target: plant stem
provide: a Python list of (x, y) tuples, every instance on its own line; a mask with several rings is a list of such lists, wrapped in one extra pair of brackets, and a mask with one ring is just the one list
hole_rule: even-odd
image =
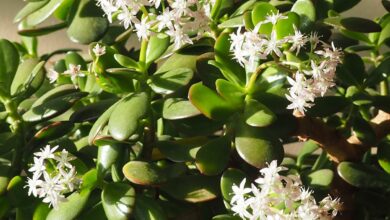
[(141, 66), (142, 70), (143, 73), (145, 74), (147, 72), (146, 59), (147, 48), (148, 44), (148, 40), (144, 39), (143, 39), (141, 43), (141, 45), (139, 57), (139, 62)]

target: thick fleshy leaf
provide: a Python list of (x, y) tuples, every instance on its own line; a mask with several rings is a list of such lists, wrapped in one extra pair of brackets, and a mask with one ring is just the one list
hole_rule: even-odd
[(136, 63), (138, 62), (129, 57), (119, 54), (115, 54), (114, 57), (117, 62), (121, 65), (127, 68), (132, 69), (138, 69), (139, 67), (138, 63)]
[(217, 92), (226, 100), (227, 100), (232, 103), (232, 105), (239, 107), (243, 106), (244, 102), (245, 93), (243, 88), (235, 84), (223, 79), (217, 79), (215, 83)]
[(225, 214), (221, 214), (223, 215), (218, 215), (213, 217), (212, 220), (240, 220), (242, 219), (238, 216), (231, 215)]
[(42, 83), (44, 79), (44, 73), (43, 68), (44, 62), (39, 62), (39, 60), (33, 58), (24, 61), (20, 64), (11, 85), (10, 90), (12, 97), (19, 94), (24, 93), (25, 96), (29, 96), (33, 94), (37, 90), (38, 90)]
[(149, 162), (137, 161), (130, 161), (124, 166), (122, 171), (127, 179), (136, 184), (143, 185), (151, 185), (153, 186), (160, 185), (165, 182), (172, 178), (177, 177), (183, 174), (187, 169), (184, 164), (176, 163), (167, 167), (162, 168), (153, 163)]
[(47, 220), (59, 220), (57, 219), (66, 220), (71, 220), (76, 218), (83, 210), (86, 205), (91, 192), (89, 189), (85, 189), (78, 192), (74, 192), (69, 196), (67, 197), (67, 201), (63, 202), (60, 203), (58, 208), (56, 209), (52, 209), (49, 213), (47, 217)]
[(134, 188), (130, 185), (125, 183), (108, 183), (104, 188), (102, 192), (102, 197), (101, 195), (103, 207), (108, 220), (125, 220), (129, 218), (133, 211), (135, 203), (135, 192)]
[(111, 106), (115, 103), (116, 99), (109, 99), (105, 100), (102, 100), (102, 101), (90, 104), (79, 109), (72, 114), (69, 120), (76, 123), (80, 123), (86, 121), (93, 121), (97, 119)]
[(189, 162), (194, 161), (198, 150), (199, 150), (201, 146), (208, 142), (208, 138), (204, 137), (194, 137), (192, 138), (184, 138), (179, 140), (171, 141), (160, 141), (156, 143), (157, 147), (161, 152), (161, 153), (169, 159), (175, 162)]
[(313, 2), (310, 0), (299, 0), (297, 1), (296, 1), (291, 9), (291, 11), (297, 13), (300, 17), (300, 28), (303, 30), (308, 30), (309, 27), (315, 22), (316, 18), (316, 11)]
[(243, 22), (244, 16), (242, 15), (240, 16), (234, 17), (230, 19), (225, 21), (218, 25), (218, 27), (222, 29), (227, 28), (237, 28), (243, 26), (244, 22), (243, 24), (244, 20)]
[(164, 101), (162, 113), (164, 119), (173, 120), (188, 118), (200, 115), (202, 113), (192, 105), (190, 101), (180, 98), (169, 98)]
[(341, 0), (333, 0), (333, 5), (334, 10), (338, 12), (342, 12), (347, 10), (353, 7), (361, 1), (362, 0), (347, 0), (349, 1)]
[[(88, 44), (92, 42), (97, 41), (103, 37), (108, 28), (108, 20), (102, 15), (104, 14), (101, 9), (97, 6), (95, 2), (87, 0), (81, 0), (76, 13), (67, 31), (68, 35), (72, 41), (83, 44)], [(88, 27), (88, 31), (84, 31), (85, 27)]]
[(277, 138), (272, 136), (271, 132), (264, 130), (267, 128), (258, 128), (252, 127), (243, 122), (238, 122), (236, 128), (237, 130), (235, 139), (235, 143), (236, 149), (241, 158), (248, 163), (253, 166), (257, 168), (262, 168), (268, 163), (274, 160), (282, 161), (284, 154), (283, 146)]
[(239, 65), (238, 63), (233, 60), (231, 56), (232, 56), (230, 49), (230, 38), (229, 33), (222, 33), (217, 39), (214, 47), (215, 51), (215, 63), (216, 65), (227, 80), (238, 85), (244, 86), (245, 84), (246, 77), (244, 68)]
[(168, 47), (170, 42), (170, 37), (164, 34), (158, 34), (156, 35), (151, 37), (149, 40), (146, 52), (146, 64), (149, 65), (156, 60), (162, 55), (164, 54)]
[(380, 25), (368, 19), (356, 17), (350, 17), (348, 18), (344, 18), (340, 21), (343, 26), (347, 29), (351, 31), (366, 33), (376, 32), (380, 32), (382, 29)]
[(390, 37), (390, 22), (385, 23), (387, 24), (382, 24), (382, 30), (379, 36), (378, 42), (377, 43), (379, 46), (382, 45), (382, 44), (387, 42)]
[(349, 162), (343, 162), (338, 165), (337, 169), (339, 176), (343, 179), (348, 183), (356, 187), (363, 189), (374, 189), (381, 190), (385, 192), (390, 192), (390, 175), (387, 174), (378, 170), (373, 167), (368, 165)]
[(277, 22), (276, 27), (277, 38), (280, 39), (281, 39), (287, 36), (294, 35), (294, 26), (297, 28), (299, 28), (300, 23), (300, 19), (299, 15), (294, 12), (291, 12), (287, 13), (287, 19), (282, 19)]
[(45, 93), (40, 97), (33, 103), (32, 107), (35, 107), (45, 103), (56, 98), (67, 95), (72, 94), (78, 91), (75, 87), (74, 85), (70, 84), (63, 84), (65, 85), (61, 85), (54, 88)]
[(150, 77), (149, 85), (155, 92), (161, 94), (166, 94), (164, 95), (170, 94), (189, 83), (193, 76), (193, 72), (191, 69), (187, 68), (179, 68), (171, 70), (170, 71), (157, 73)]
[(61, 5), (57, 8), (53, 15), (58, 19), (64, 21), (66, 21), (67, 20), (70, 13), (72, 9), (74, 4), (77, 3), (75, 0), (64, 0)]
[(247, 101), (245, 106), (244, 115), (245, 120), (248, 125), (256, 127), (265, 127), (271, 124), (275, 121), (276, 117), (276, 116), (271, 110), (261, 103), (253, 99)]
[(23, 114), (23, 120), (27, 121), (28, 122), (39, 122), (41, 121), (50, 119), (59, 115), (70, 109), (73, 105), (76, 102), (82, 98), (87, 95), (86, 93), (78, 92), (63, 96), (56, 98), (55, 98), (47, 102), (32, 108), (30, 110)]
[(219, 194), (219, 179), (216, 177), (210, 177), (198, 175), (192, 176), (183, 176), (172, 180), (161, 186), (161, 190), (176, 199), (193, 203), (205, 202), (217, 198)]
[[(272, 5), (268, 3), (264, 2), (260, 2), (256, 4), (252, 11), (252, 21), (255, 26), (260, 22), (264, 21), (265, 20), (267, 16), (272, 14), (277, 13), (277, 9)], [(259, 32), (263, 34), (267, 34), (269, 35), (271, 33), (273, 25), (271, 23), (267, 23), (260, 26)]]
[(206, 117), (217, 120), (225, 120), (236, 111), (236, 107), (221, 97), (212, 90), (205, 86), (200, 83), (192, 85), (189, 91), (189, 99), (193, 105), (201, 111)]
[(140, 119), (144, 117), (148, 110), (149, 100), (147, 93), (139, 93), (137, 94), (131, 94), (123, 99), (118, 104), (114, 109), (109, 119), (108, 128), (110, 133), (114, 139), (122, 141), (127, 139), (137, 131)]
[(35, 26), (41, 23), (46, 20), (49, 16), (53, 14), (55, 10), (59, 7), (64, 0), (50, 0), (49, 2), (42, 7), (36, 11), (27, 16), (26, 21), (29, 27), (30, 26)]
[(45, 140), (47, 141), (55, 139), (62, 137), (72, 130), (74, 125), (72, 122), (66, 121), (57, 121), (59, 122), (54, 122), (42, 128), (34, 135), (34, 139), (37, 140)]
[(105, 173), (109, 170), (110, 170), (112, 165), (115, 164), (118, 159), (123, 153), (123, 147), (118, 144), (116, 144), (112, 143), (107, 145), (99, 146), (98, 152), (96, 165), (96, 169), (98, 174), (98, 178), (104, 178)]
[(334, 176), (334, 174), (332, 170), (328, 169), (320, 169), (322, 170), (317, 170), (301, 176), (304, 183), (310, 186), (311, 188), (316, 189), (329, 189), (332, 183)]
[(45, 220), (51, 209), (49, 208), (48, 204), (42, 203), (40, 203), (35, 209), (33, 215), (33, 220)]
[(134, 219), (137, 220), (164, 220), (168, 219), (162, 207), (161, 207), (157, 201), (145, 196), (141, 195), (137, 195), (135, 208), (134, 211)]
[(17, 70), (19, 63), (19, 54), (15, 46), (9, 41), (5, 39), (0, 39), (0, 89), (7, 93), (8, 93), (11, 85), (11, 83)]
[(94, 141), (96, 137), (100, 132), (107, 124), (111, 115), (115, 108), (120, 102), (119, 100), (118, 102), (114, 104), (103, 113), (94, 124), (92, 128), (90, 130), (88, 139), (88, 143), (91, 145)]
[(26, 184), (26, 178), (24, 178), (20, 176), (14, 176), (10, 181), (7, 187), (7, 197), (9, 198), (9, 202), (13, 205), (19, 207), (27, 206), (32, 203), (34, 198), (29, 196), (28, 195), (28, 189), (24, 187)]
[(235, 12), (230, 16), (233, 17), (234, 17), (242, 14), (247, 11), (248, 11), (254, 6), (257, 1), (255, 0), (250, 0), (243, 2), (243, 4), (239, 6)]
[(67, 28), (67, 23), (63, 22), (64, 23), (60, 23), (48, 26), (33, 28), (25, 28), (18, 30), (18, 34), (24, 36), (32, 37), (46, 35), (51, 33), (65, 28), (66, 26)]
[(196, 62), (198, 55), (186, 54), (182, 54), (176, 53), (172, 55), (160, 66), (155, 74), (167, 72), (171, 70), (174, 70), (180, 68), (189, 68), (193, 71), (195, 72), (196, 70)]
[(300, 151), (297, 158), (297, 166), (300, 167), (304, 164), (306, 158), (308, 158), (312, 153), (318, 149), (319, 149), (319, 145), (315, 142), (311, 140), (310, 140), (306, 142), (305, 142)]
[(387, 140), (382, 142), (378, 145), (378, 149), (377, 156), (379, 165), (388, 173), (390, 174), (390, 141)]
[[(228, 168), (223, 174), (221, 178), (220, 185), (221, 192), (223, 197), (225, 201), (230, 202), (231, 198), (232, 198), (233, 194), (232, 186), (234, 185), (239, 186), (242, 181), (242, 180), (246, 178), (246, 174), (242, 171), (238, 169), (232, 168)], [(247, 183), (249, 184), (249, 180)]]
[(196, 155), (196, 160), (195, 162), (198, 169), (202, 174), (209, 175), (216, 175), (221, 173), (226, 167), (228, 163), (230, 158), (231, 142), (228, 137), (224, 136), (210, 141), (199, 149)]
[(27, 3), (22, 9), (18, 12), (13, 21), (15, 22), (15, 23), (20, 21), (25, 18), (25, 17), (38, 10), (44, 6), (50, 1), (48, 0), (44, 0), (42, 1), (36, 1)]

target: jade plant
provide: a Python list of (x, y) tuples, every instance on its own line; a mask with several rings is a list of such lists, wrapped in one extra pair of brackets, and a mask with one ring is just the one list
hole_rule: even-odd
[[(360, 0), (233, 0), (29, 0), (13, 19), (18, 25), (21, 42), (0, 39), (0, 219), (136, 219), (206, 219), (223, 220), (246, 219), (390, 219), (390, 138), (390, 99), (389, 92), (390, 54), (390, 15), (386, 14), (373, 20), (357, 17), (346, 17), (343, 13), (358, 4)], [(84, 50), (65, 48), (44, 54), (37, 53), (40, 37), (62, 29), (66, 30), (69, 39), (84, 46)], [(297, 152), (289, 150), (289, 144), (298, 142), (301, 147)], [(390, 1), (382, 0), (383, 7), (390, 12)]]

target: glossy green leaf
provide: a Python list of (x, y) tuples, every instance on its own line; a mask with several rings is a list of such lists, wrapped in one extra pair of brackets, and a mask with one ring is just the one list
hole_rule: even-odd
[(52, 209), (49, 213), (47, 217), (47, 220), (59, 220), (57, 219), (66, 220), (71, 220), (76, 218), (83, 210), (86, 205), (91, 192), (89, 189), (85, 189), (78, 192), (74, 192), (69, 196), (67, 197), (67, 201), (66, 201), (59, 203), (59, 205), (57, 209)]
[(202, 174), (207, 175), (217, 175), (221, 173), (226, 167), (229, 161), (230, 157), (231, 142), (228, 137), (224, 136), (210, 141), (199, 149), (196, 155), (196, 160), (195, 162), (198, 169)]
[(74, 85), (69, 84), (65, 84), (56, 87), (50, 90), (40, 97), (33, 103), (32, 107), (35, 107), (48, 102), (49, 101), (59, 97), (69, 95), (74, 93), (78, 91), (75, 87)]
[(81, 55), (79, 53), (71, 51), (72, 52), (68, 52), (65, 57), (65, 64), (67, 69), (70, 68), (70, 65), (80, 65), (80, 66), (82, 70), (86, 70), (87, 68), (86, 62), (85, 61)]
[(49, 16), (53, 14), (56, 9), (61, 5), (64, 0), (50, 0), (49, 2), (42, 7), (36, 11), (27, 16), (26, 21), (29, 27), (30, 26), (35, 26), (41, 23), (46, 20)]
[(17, 70), (19, 63), (19, 54), (15, 46), (9, 41), (4, 39), (0, 39), (0, 89), (4, 92), (8, 93), (11, 85), (12, 80)]
[(103, 207), (108, 220), (125, 220), (129, 218), (133, 211), (135, 203), (135, 192), (134, 188), (130, 185), (125, 183), (108, 183), (104, 188), (102, 192), (102, 197), (101, 195)]
[[(277, 13), (277, 9), (272, 5), (268, 3), (264, 2), (260, 2), (256, 4), (252, 11), (252, 21), (255, 26), (260, 22), (264, 21), (268, 15), (274, 14)], [(267, 23), (260, 26), (259, 32), (263, 34), (267, 34), (269, 35), (271, 33), (273, 25), (271, 23)]]
[(244, 21), (244, 16), (236, 16), (238, 17), (234, 17), (225, 21), (218, 25), (218, 27), (222, 29), (223, 28), (237, 28), (243, 26), (244, 23), (243, 19)]
[[(88, 44), (94, 41), (98, 41), (104, 35), (108, 28), (108, 20), (102, 15), (104, 14), (101, 9), (97, 6), (95, 2), (87, 0), (81, 0), (74, 18), (73, 19), (68, 28), (67, 33), (71, 40), (78, 43), (84, 44)], [(88, 31), (83, 31), (85, 27), (88, 27)], [(85, 12), (89, 12), (86, 15)]]
[(342, 12), (347, 10), (353, 7), (361, 1), (362, 0), (347, 0), (349, 1), (341, 0), (333, 0), (333, 5), (334, 10), (338, 12)]
[(242, 219), (238, 216), (231, 215), (225, 214), (221, 214), (223, 215), (218, 215), (213, 217), (212, 220), (240, 220)]
[(59, 115), (70, 109), (73, 105), (76, 102), (85, 96), (86, 96), (86, 93), (78, 92), (63, 96), (56, 98), (55, 98), (42, 104), (32, 108), (30, 110), (23, 114), (23, 120), (27, 121), (28, 122), (39, 122), (41, 121), (50, 119)]
[(291, 12), (287, 13), (287, 19), (282, 19), (277, 22), (276, 27), (277, 38), (280, 39), (281, 39), (287, 36), (294, 35), (295, 31), (294, 30), (294, 26), (298, 29), (299, 29), (300, 23), (300, 19), (299, 15), (294, 12)]
[(192, 105), (190, 101), (184, 99), (178, 98), (170, 98), (165, 100), (163, 106), (162, 115), (164, 119), (173, 120), (188, 118), (200, 115), (202, 113)]
[(138, 69), (139, 67), (138, 62), (129, 57), (119, 54), (115, 54), (114, 57), (117, 62), (121, 65), (127, 68), (134, 69)]
[(387, 42), (390, 37), (390, 22), (388, 22), (388, 23), (384, 25), (383, 23), (381, 34), (380, 32), (379, 38), (377, 44), (378, 45), (380, 46), (381, 45), (386, 42)]
[(245, 94), (243, 88), (240, 87), (235, 84), (223, 79), (217, 79), (215, 83), (216, 89), (219, 95), (230, 102), (233, 105), (239, 107), (243, 106)]
[(118, 102), (114, 104), (109, 108), (99, 117), (90, 130), (88, 138), (88, 143), (91, 144), (93, 143), (96, 137), (100, 132), (107, 124), (111, 115), (115, 108), (120, 102), (119, 100)]
[(234, 17), (242, 14), (247, 11), (248, 11), (254, 6), (257, 1), (255, 0), (250, 0), (243, 2), (243, 4), (239, 6), (235, 12), (230, 16), (233, 17)]
[(334, 176), (334, 174), (332, 170), (328, 169), (320, 169), (322, 170), (317, 170), (309, 173), (303, 176), (302, 178), (305, 184), (307, 184), (314, 189), (329, 189), (332, 183)]
[(386, 140), (384, 141), (377, 145), (379, 146), (378, 147), (377, 156), (379, 165), (388, 173), (390, 174), (390, 141)]
[[(232, 189), (233, 185), (239, 186), (242, 181), (246, 178), (246, 174), (242, 171), (238, 169), (232, 168), (228, 168), (223, 174), (221, 177), (220, 186), (221, 192), (224, 199), (229, 203), (234, 194)], [(249, 183), (249, 182), (250, 181), (246, 182)]]
[(34, 211), (33, 215), (33, 219), (31, 220), (45, 220), (51, 209), (49, 208), (48, 204), (43, 203), (39, 203), (41, 204), (38, 204)]
[(201, 146), (205, 144), (208, 140), (208, 138), (204, 137), (195, 137), (191, 138), (184, 138), (179, 140), (173, 141), (160, 141), (156, 143), (157, 147), (161, 152), (161, 153), (169, 159), (175, 162), (185, 162), (194, 161), (198, 150), (199, 150)]
[(122, 170), (126, 178), (132, 182), (136, 184), (143, 185), (151, 185), (153, 186), (160, 185), (165, 182), (174, 177), (180, 176), (182, 174), (186, 171), (186, 166), (182, 164), (178, 163), (172, 165), (165, 168), (162, 168), (153, 163), (149, 162), (137, 161), (130, 161), (124, 166)]
[(161, 186), (161, 190), (176, 199), (193, 203), (197, 203), (204, 202), (217, 198), (219, 194), (219, 182), (218, 178), (214, 177), (210, 177), (198, 175), (192, 176), (183, 176), (172, 180)]
[(103, 178), (105, 174), (108, 170), (110, 170), (112, 165), (115, 164), (118, 159), (123, 153), (123, 147), (118, 144), (111, 144), (107, 145), (99, 146), (97, 158), (96, 167), (98, 175), (99, 178)]
[(244, 86), (246, 78), (245, 74), (245, 70), (236, 62), (232, 59), (232, 55), (230, 49), (230, 38), (229, 33), (222, 33), (218, 38), (215, 43), (214, 50), (215, 48), (215, 61), (217, 65), (217, 66), (221, 71), (221, 72), (227, 80), (238, 85)]
[(196, 62), (198, 55), (186, 54), (182, 54), (176, 53), (172, 55), (167, 59), (166, 59), (164, 63), (160, 66), (155, 74), (167, 72), (171, 70), (174, 70), (180, 68), (188, 68), (195, 72), (196, 70)]
[(212, 90), (205, 86), (200, 83), (197, 83), (192, 85), (189, 91), (189, 99), (193, 105), (201, 111), (206, 117), (217, 120), (225, 120), (236, 111), (235, 109), (236, 107), (229, 103), (224, 99)]
[(347, 29), (351, 31), (358, 32), (367, 33), (376, 32), (380, 32), (382, 29), (380, 25), (368, 19), (356, 17), (347, 17), (349, 18), (344, 18), (340, 21), (343, 26)]
[(38, 10), (44, 6), (50, 1), (48, 0), (43, 0), (45, 1), (28, 2), (17, 14), (14, 18), (14, 20), (13, 20), (15, 23), (20, 21), (25, 18), (25, 17)]
[(44, 72), (43, 68), (44, 62), (39, 62), (39, 60), (32, 58), (33, 59), (28, 59), (22, 62), (19, 66), (16, 73), (11, 85), (10, 90), (12, 96), (15, 96), (21, 93), (25, 93), (26, 97), (32, 95), (35, 91), (39, 89), (44, 79)]
[(64, 23), (60, 23), (48, 26), (33, 28), (28, 28), (20, 29), (18, 32), (18, 34), (23, 36), (32, 37), (46, 35), (51, 33), (65, 28), (66, 26), (67, 28), (67, 23), (63, 22)]
[[(147, 93), (139, 93), (137, 94), (131, 94), (123, 99), (118, 104), (114, 109), (109, 119), (108, 128), (110, 133), (114, 139), (122, 141), (127, 139), (137, 131), (139, 125), (139, 121), (145, 116), (148, 110), (149, 100)], [(125, 118), (127, 120), (122, 120)]]
[(302, 30), (308, 30), (309, 27), (315, 22), (316, 18), (316, 11), (314, 5), (311, 0), (299, 0), (297, 1), (296, 1), (291, 9), (291, 11), (297, 13), (300, 17), (300, 26)]
[(146, 52), (146, 64), (149, 65), (156, 60), (162, 56), (167, 49), (170, 43), (170, 38), (168, 35), (162, 34), (158, 34), (156, 35), (151, 37), (149, 40)]
[(236, 149), (239, 155), (244, 161), (257, 168), (262, 168), (268, 163), (274, 160), (282, 161), (284, 154), (283, 146), (277, 138), (273, 137), (270, 133), (263, 129), (267, 128), (257, 128), (246, 125), (247, 124), (242, 122), (237, 124), (237, 129), (236, 133), (235, 142)]
[(349, 162), (343, 162), (338, 165), (337, 169), (339, 176), (343, 179), (348, 183), (356, 187), (363, 189), (376, 189), (381, 190), (385, 192), (390, 192), (390, 175), (389, 175), (378, 170), (373, 167), (368, 165)]
[(157, 201), (145, 196), (141, 195), (137, 195), (135, 208), (134, 211), (134, 219), (137, 220), (164, 220), (168, 219), (162, 207), (161, 207)]
[(271, 124), (275, 121), (276, 117), (276, 115), (267, 107), (261, 103), (253, 99), (246, 101), (246, 103), (244, 113), (244, 117), (248, 125), (256, 127), (265, 127)]
[(83, 107), (77, 110), (71, 115), (70, 120), (71, 121), (76, 123), (80, 123), (86, 121), (93, 121), (99, 118), (99, 116), (103, 114), (107, 109), (115, 103), (116, 99), (107, 99), (99, 102), (93, 103)]
[(171, 71), (157, 73), (150, 77), (149, 85), (155, 92), (161, 94), (166, 94), (164, 95), (170, 94), (189, 83), (193, 76), (193, 72), (191, 69), (187, 68), (176, 68), (178, 69), (170, 70)]
[(311, 140), (305, 142), (302, 147), (298, 155), (297, 160), (297, 166), (300, 167), (304, 164), (306, 158), (308, 158), (312, 153), (318, 149), (319, 149), (319, 145), (315, 142)]
[(68, 121), (57, 121), (59, 122), (54, 122), (42, 128), (34, 135), (34, 139), (37, 140), (47, 140), (45, 141), (51, 140), (62, 137), (72, 130), (73, 128), (73, 123)]
[(66, 21), (68, 18), (71, 11), (73, 7), (73, 5), (77, 3), (75, 0), (64, 0), (61, 5), (57, 8), (53, 15), (58, 19), (61, 20)]

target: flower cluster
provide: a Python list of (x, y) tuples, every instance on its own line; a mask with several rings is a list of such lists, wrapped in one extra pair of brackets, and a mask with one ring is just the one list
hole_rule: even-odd
[(55, 153), (58, 146), (51, 148), (48, 144), (46, 147), (41, 149), (41, 151), (34, 154), (34, 163), (28, 171), (33, 173), (32, 178), (27, 179), (28, 194), (30, 197), (31, 194), (35, 197), (43, 198), (43, 203), (48, 203), (55, 208), (57, 208), (60, 202), (66, 201), (64, 194), (71, 192), (79, 188), (81, 181), (76, 175), (76, 168), (69, 162), (76, 158), (72, 156), (64, 149), (61, 152)]
[[(211, 10), (212, 0), (195, 1), (193, 0), (170, 0), (166, 8), (165, 1), (157, 0), (98, 0), (98, 4), (103, 10), (107, 16), (110, 22), (112, 22), (113, 13), (117, 14), (116, 18), (121, 22), (126, 29), (131, 28), (135, 29), (135, 31), (139, 39), (147, 39), (152, 35), (158, 33), (164, 33), (170, 36), (174, 44), (174, 49), (178, 49), (186, 44), (192, 44), (193, 42), (192, 36), (196, 39), (200, 38), (204, 33), (209, 31), (210, 12)], [(151, 13), (145, 7), (153, 7), (158, 11), (161, 5), (162, 12), (157, 14)], [(139, 18), (142, 13), (142, 19)]]
[[(255, 72), (261, 60), (267, 60), (270, 54), (277, 59), (280, 65), (286, 66), (292, 70), (297, 69), (294, 78), (287, 78), (291, 86), (289, 93), (286, 97), (291, 103), (287, 108), (297, 110), (303, 114), (307, 108), (311, 107), (315, 97), (323, 96), (330, 87), (334, 86), (334, 78), (337, 65), (340, 63), (341, 52), (333, 45), (328, 45), (320, 40), (316, 32), (309, 35), (302, 34), (294, 25), (294, 34), (281, 38), (277, 37), (276, 24), (281, 20), (289, 18), (277, 12), (269, 14), (264, 21), (258, 23), (253, 30), (246, 31), (242, 31), (242, 27), (238, 28), (237, 32), (230, 35), (231, 39), (231, 45), (230, 49), (233, 53), (233, 57), (237, 60), (239, 64), (246, 68), (247, 72)], [(310, 63), (305, 62), (299, 63), (289, 62), (284, 60), (283, 49), (287, 48), (291, 52), (300, 53), (301, 49), (305, 47), (310, 44)], [(273, 24), (273, 28), (270, 35), (264, 34), (259, 34), (259, 30), (263, 25), (269, 23)], [(317, 50), (317, 46), (324, 49)]]
[(321, 202), (317, 203), (314, 198), (311, 191), (303, 188), (300, 178), (296, 175), (284, 176), (279, 175), (279, 172), (287, 168), (282, 167), (278, 167), (276, 161), (272, 161), (268, 167), (260, 170), (262, 176), (255, 180), (257, 186), (254, 184), (247, 188), (245, 179), (241, 182), (239, 186), (233, 185), (232, 189), (234, 194), (231, 200), (232, 210), (243, 219), (251, 219), (255, 220), (270, 219), (288, 219), (286, 220), (307, 219), (313, 220), (320, 219), (331, 219), (337, 215), (340, 204), (339, 199), (333, 199), (329, 196), (325, 197)]

